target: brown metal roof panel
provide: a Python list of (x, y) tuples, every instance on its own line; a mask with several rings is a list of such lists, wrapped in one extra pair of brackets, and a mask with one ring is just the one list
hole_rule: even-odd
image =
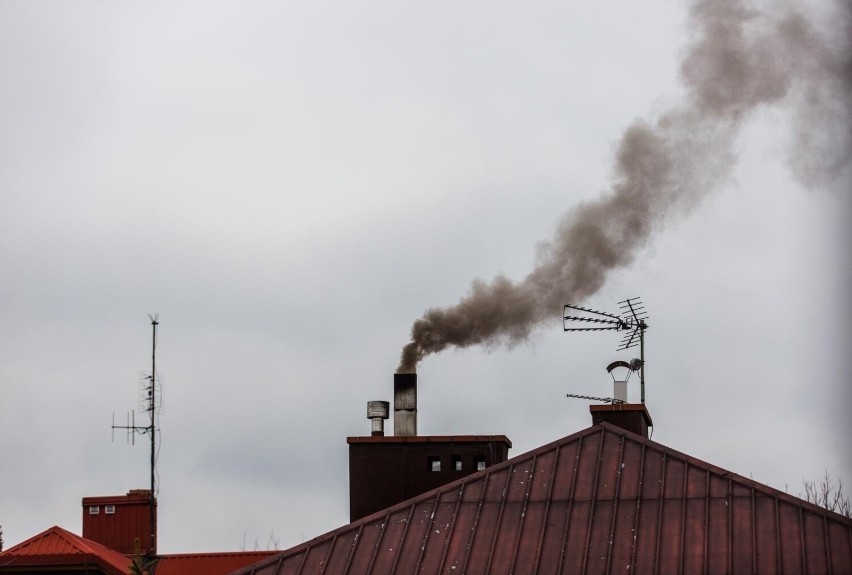
[(454, 516), (451, 535), (447, 543), (443, 560), (444, 570), (448, 569), (454, 573), (465, 572), (465, 567), (467, 563), (471, 541), (479, 518), (480, 503), (484, 493), (484, 479), (466, 482), (459, 489), (459, 503)]
[(562, 556), (564, 547), (563, 540), (566, 534), (567, 521), (569, 510), (569, 504), (567, 500), (554, 498), (548, 505), (547, 512), (544, 523), (545, 529), (542, 534), (539, 553), (538, 565), (540, 573), (557, 573), (561, 571)]
[(658, 564), (658, 571), (662, 573), (678, 573), (680, 569), (681, 548), (683, 544), (682, 533), (682, 511), (683, 499), (667, 498), (662, 501), (660, 528), (658, 536), (659, 541)]
[(434, 517), (427, 527), (417, 564), (419, 573), (428, 574), (439, 573), (441, 564), (446, 547), (448, 534), (452, 523), (453, 511), (456, 506), (452, 503), (436, 501), (436, 505), (434, 509)]
[(704, 539), (704, 535), (706, 528), (706, 516), (705, 499), (686, 499), (685, 506), (685, 520), (681, 561), (683, 573), (703, 573), (705, 563), (704, 558), (706, 551)]
[(802, 539), (802, 526), (800, 522), (801, 508), (785, 502), (780, 502), (778, 510), (779, 524), (779, 542), (781, 554), (782, 573), (800, 573), (805, 571), (806, 567), (803, 554)]
[(613, 572), (633, 572), (632, 565), (632, 551), (634, 547), (635, 535), (636, 503), (635, 499), (620, 499), (615, 508), (611, 541), (612, 541), (609, 563)]
[[(516, 465), (512, 466), (499, 524), (495, 536), (495, 550), (492, 560), (492, 570), (496, 572), (515, 572), (515, 566), (520, 538), (525, 526), (529, 494), (533, 479), (532, 472), (534, 468), (535, 457), (521, 461)], [(534, 537), (537, 541), (537, 532)]]
[(553, 475), (558, 449), (554, 449), (534, 458), (533, 470), (528, 481), (529, 490), (526, 496), (523, 513), (524, 519), (516, 541), (514, 543), (516, 549), (514, 573), (534, 573), (538, 570), (541, 546), (547, 530), (547, 525), (546, 521), (550, 504), (550, 495), (554, 480)]
[(455, 531), (457, 514), (461, 504), (461, 488), (447, 491), (439, 495), (438, 505), (435, 510), (430, 533), (423, 551), (424, 559), (421, 572), (425, 574), (441, 572), (448, 550), (448, 542), (457, 535)]
[(753, 540), (753, 516), (750, 493), (741, 485), (732, 482), (731, 494), (728, 500), (730, 511), (730, 534), (732, 545), (732, 558), (731, 569), (736, 573), (755, 572), (753, 562), (754, 552), (752, 544)]
[(353, 552), (358, 545), (358, 540), (364, 525), (360, 525), (358, 529), (353, 529), (339, 533), (335, 536), (331, 542), (322, 552), (322, 557), (320, 563), (320, 572), (327, 571), (330, 573), (345, 573), (352, 557)]
[(831, 556), (832, 560), (831, 565), (833, 573), (838, 574), (850, 569), (850, 558), (852, 558), (852, 525), (845, 525), (835, 522), (830, 522), (828, 528), (829, 533), (828, 540), (831, 552)]
[(778, 555), (777, 523), (775, 511), (775, 504), (776, 500), (763, 494), (755, 493), (754, 501), (755, 527), (754, 539), (755, 545), (755, 562), (761, 573), (779, 573)]
[(586, 557), (586, 551), (588, 547), (588, 524), (592, 515), (592, 503), (587, 500), (575, 500), (569, 507), (567, 522), (567, 530), (563, 544), (563, 570), (568, 573), (578, 573), (582, 572)]
[(812, 513), (806, 511), (803, 515), (803, 526), (804, 534), (805, 554), (807, 566), (807, 573), (828, 573), (828, 569), (826, 549), (827, 539), (824, 532), (825, 522), (824, 517), (818, 516)]
[(494, 534), (494, 546), (491, 554), (489, 571), (495, 573), (512, 573), (516, 554), (516, 545), (518, 533), (521, 526), (523, 506), (521, 502), (511, 501), (504, 504), (498, 526)]
[(374, 557), (381, 543), (387, 521), (387, 517), (383, 517), (364, 524), (357, 536), (353, 541), (353, 547), (347, 560), (348, 564), (346, 570), (332, 571), (332, 564), (327, 569), (328, 572), (349, 573), (368, 573)]
[[(730, 547), (731, 543), (728, 526), (728, 521), (730, 510), (726, 497), (714, 497), (707, 502), (707, 509), (708, 513), (706, 541), (707, 555), (705, 562), (709, 573), (722, 573), (729, 572)], [(714, 481), (711, 477), (711, 491)]]
[(615, 516), (613, 512), (612, 504), (607, 500), (595, 501), (590, 530), (588, 534), (589, 540), (587, 549), (586, 573), (605, 573), (607, 566), (611, 560), (612, 542), (611, 534), (613, 529)]
[(635, 548), (632, 552), (632, 561), (635, 570), (630, 573), (651, 574), (659, 572), (656, 566), (657, 546), (660, 539), (657, 534), (659, 524), (661, 504), (662, 500), (658, 498), (652, 499), (643, 499), (637, 509), (639, 515), (637, 528), (634, 541)]
[(575, 501), (589, 501), (595, 496), (595, 488), (597, 484), (597, 476), (599, 469), (599, 463), (603, 440), (602, 442), (603, 433), (596, 433), (583, 438), (578, 456), (578, 467), (574, 479), (575, 484), (573, 492), (573, 497)]
[(508, 485), (510, 467), (504, 466), (496, 472), (487, 474), (482, 478), (484, 485), (481, 504), (477, 510), (478, 515), (476, 523), (476, 528), (470, 546), (470, 551), (465, 568), (465, 573), (482, 573), (487, 572), (487, 567), (496, 542), (497, 528), (499, 524), (503, 501), (503, 495)]
[(621, 476), (619, 485), (618, 496), (620, 500), (632, 500), (635, 502), (639, 495), (641, 486), (642, 478), (644, 451), (643, 445), (628, 441), (623, 442), (623, 452), (618, 472)]
[(414, 509), (414, 505), (410, 505), (403, 508), (398, 508), (388, 516), (377, 549), (373, 551), (375, 553), (371, 573), (392, 573), (409, 525)]
[(419, 569), (423, 550), (431, 533), (431, 522), (438, 499), (434, 496), (418, 502), (412, 507), (412, 512), (403, 538), (399, 544), (399, 551), (396, 555), (397, 560), (393, 571), (385, 571), (389, 573), (417, 573)]

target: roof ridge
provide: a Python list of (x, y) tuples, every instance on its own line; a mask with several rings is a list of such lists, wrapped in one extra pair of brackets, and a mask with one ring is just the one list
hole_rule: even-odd
[(186, 558), (203, 557), (226, 556), (253, 555), (270, 555), (279, 553), (283, 550), (253, 550), (251, 551), (225, 551), (203, 552), (178, 553), (164, 554), (160, 554), (157, 556), (161, 559), (165, 558), (172, 559)]

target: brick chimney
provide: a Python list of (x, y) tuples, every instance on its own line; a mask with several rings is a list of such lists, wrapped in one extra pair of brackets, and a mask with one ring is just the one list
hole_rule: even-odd
[(90, 497), (82, 498), (83, 518), (82, 537), (95, 541), (123, 554), (130, 555), (136, 553), (135, 540), (139, 540), (141, 554), (146, 554), (151, 549), (151, 505), (150, 490), (144, 489), (129, 490), (126, 495)]
[(645, 438), (649, 438), (648, 428), (653, 426), (653, 422), (647, 409), (643, 403), (636, 404), (626, 403), (611, 403), (613, 404), (595, 405), (590, 405), (590, 410), (593, 424), (604, 422), (620, 427)]
[(388, 418), (389, 401), (368, 401), (367, 416), (371, 421), (371, 436), (348, 436), (349, 456), (350, 521), (354, 521), (435, 488), (507, 460), (511, 442), (505, 435), (475, 435), (425, 436), (417, 435), (417, 377), (415, 373), (396, 373), (394, 377), (394, 436), (384, 436), (384, 419)]

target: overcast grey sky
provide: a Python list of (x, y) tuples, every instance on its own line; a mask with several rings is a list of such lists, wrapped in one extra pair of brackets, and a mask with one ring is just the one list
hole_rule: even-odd
[[(639, 119), (653, 124), (688, 100), (680, 65), (696, 35), (686, 4), (614, 2), (44, 2), (0, 1), (0, 369), (0, 521), (9, 547), (55, 524), (81, 532), (80, 498), (148, 487), (148, 445), (111, 442), (110, 422), (137, 406), (139, 372), (150, 369), (150, 312), (160, 313), (158, 366), (165, 383), (160, 458), (160, 552), (264, 549), (271, 535), (285, 548), (348, 522), (346, 436), (369, 434), (365, 401), (392, 398), (392, 377), (413, 322), (429, 308), (451, 306), (468, 293), (474, 278), (523, 280), (536, 264), (537, 245), (550, 240), (563, 217), (611, 189), (621, 135)], [(613, 311), (624, 297), (642, 296), (650, 315), (647, 337), (647, 398), (657, 442), (795, 494), (803, 478), (819, 478), (826, 469), (852, 486), (850, 350), (850, 167), (847, 162), (831, 179), (797, 178), (788, 158), (802, 128), (795, 111), (808, 93), (793, 85), (789, 94), (739, 114), (728, 158), (697, 153), (701, 166), (724, 162), (716, 188), (694, 191), (702, 200), (660, 222), (629, 265), (609, 273), (601, 290), (579, 303)], [(564, 394), (610, 395), (607, 363), (632, 356), (616, 353), (618, 334), (564, 334), (558, 306), (525, 343), (444, 350), (419, 365), (419, 431), (423, 434), (506, 434), (514, 441), (513, 456), (589, 426), (588, 404)], [(843, 20), (831, 1), (797, 5), (827, 39), (836, 38)], [(849, 91), (830, 101), (841, 112), (850, 108)], [(848, 57), (848, 46), (828, 44)]]

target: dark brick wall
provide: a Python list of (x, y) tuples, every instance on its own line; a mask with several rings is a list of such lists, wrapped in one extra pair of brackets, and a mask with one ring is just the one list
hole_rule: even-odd
[[(347, 439), (349, 446), (350, 520), (353, 521), (470, 474), (477, 471), (476, 463), (481, 460), (486, 468), (506, 460), (511, 443), (505, 436), (431, 436), (393, 437), (351, 437)], [(440, 470), (435, 470), (432, 462), (439, 462)], [(460, 461), (461, 469), (457, 470), (454, 463)]]

